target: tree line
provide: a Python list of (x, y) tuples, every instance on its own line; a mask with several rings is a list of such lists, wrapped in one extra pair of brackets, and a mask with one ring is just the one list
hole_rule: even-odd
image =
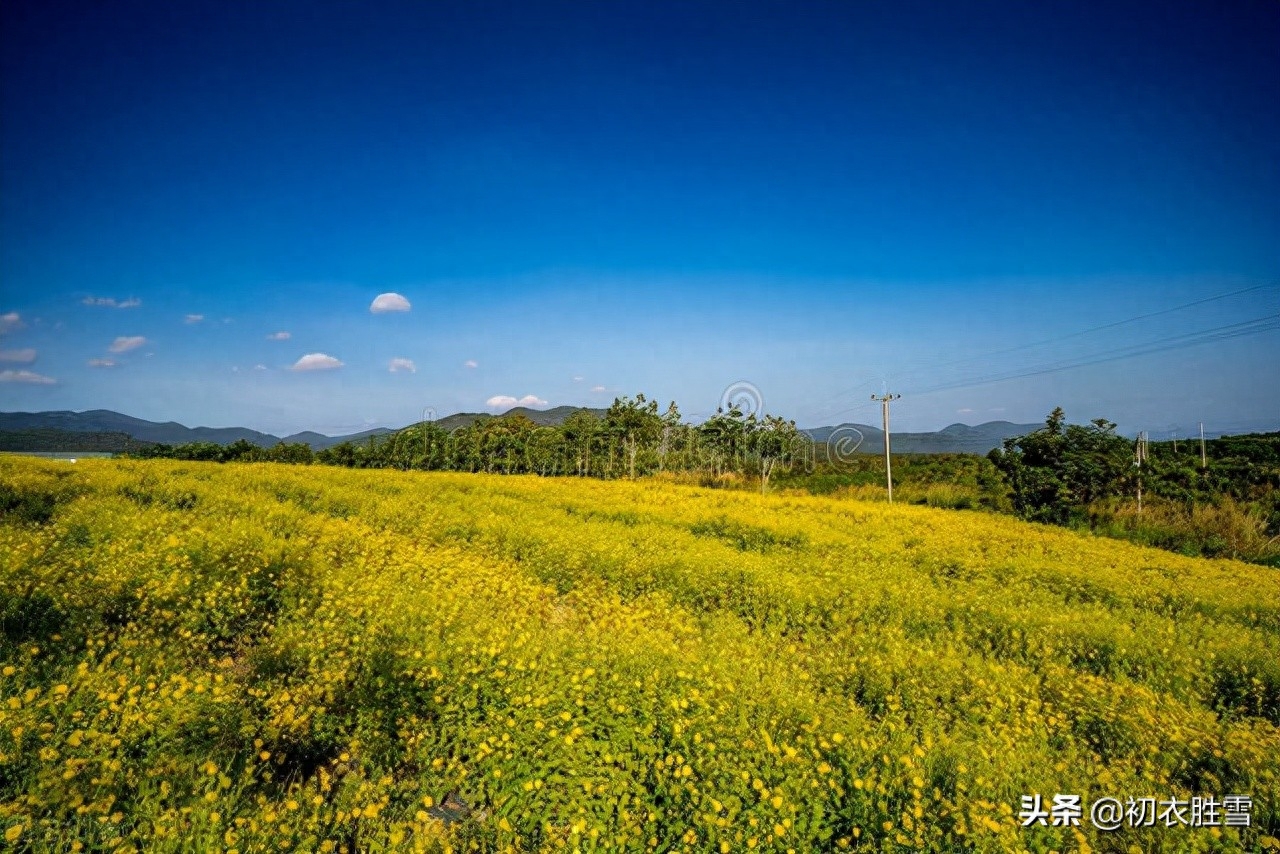
[(271, 461), (308, 464), (312, 462), (350, 467), (612, 478), (641, 476), (663, 471), (700, 472), (717, 478), (733, 472), (759, 480), (763, 492), (776, 472), (811, 465), (819, 451), (810, 438), (781, 416), (745, 412), (735, 403), (697, 426), (684, 421), (674, 401), (664, 409), (643, 394), (617, 398), (602, 417), (584, 409), (575, 412), (558, 425), (540, 425), (520, 414), (482, 419), (448, 431), (432, 422), (422, 422), (385, 436), (345, 442), (317, 452), (302, 443), (283, 443), (265, 449), (243, 440), (224, 446), (202, 441), (178, 446), (156, 445), (139, 450), (132, 456), (214, 461)]
[[(1008, 439), (985, 457), (968, 454), (907, 455), (894, 463), (894, 484), (904, 501), (943, 507), (1010, 512), (1024, 519), (1080, 528), (1191, 554), (1238, 557), (1265, 563), (1280, 563), (1280, 433), (1218, 438), (1206, 441), (1206, 464), (1201, 465), (1198, 444), (1150, 443), (1150, 457), (1136, 466), (1133, 440), (1117, 435), (1115, 423), (1099, 418), (1087, 424), (1069, 424), (1058, 407), (1039, 430)], [(883, 496), (883, 461), (875, 454), (840, 455), (838, 448), (813, 440), (781, 416), (749, 414), (735, 405), (698, 425), (684, 422), (674, 401), (665, 408), (640, 394), (616, 399), (603, 416), (579, 409), (559, 425), (540, 425), (520, 414), (484, 418), (450, 431), (426, 421), (388, 435), (341, 443), (316, 453), (304, 443), (281, 443), (266, 449), (242, 439), (225, 446), (209, 442), (148, 446), (131, 450), (128, 456), (210, 461), (264, 461), (369, 468), (611, 478), (633, 478), (662, 472), (696, 474), (707, 484), (749, 483), (766, 492), (777, 479), (782, 487), (876, 499)], [(1141, 478), (1147, 506), (1138, 510), (1134, 498)]]
[[(1012, 511), (1024, 519), (1080, 528), (1194, 555), (1235, 557), (1280, 566), (1280, 433), (1257, 434), (1206, 440), (1202, 459), (1199, 442), (1151, 442), (1142, 460), (1136, 455), (1134, 441), (1115, 434), (1116, 424), (1099, 418), (1086, 425), (1067, 424), (1062, 408), (1056, 408), (1039, 430), (1009, 439), (987, 456), (1002, 476)], [(1147, 499), (1137, 502), (1139, 488)]]

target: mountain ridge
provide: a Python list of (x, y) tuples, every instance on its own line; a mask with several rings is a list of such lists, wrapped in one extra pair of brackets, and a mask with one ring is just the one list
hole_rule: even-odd
[[(102, 408), (77, 412), (66, 410), (39, 412), (0, 412), (0, 432), (14, 434), (37, 430), (59, 430), (69, 433), (123, 433), (139, 441), (172, 444), (206, 441), (224, 445), (243, 439), (266, 449), (283, 442), (307, 444), (317, 451), (348, 441), (362, 441), (396, 432), (393, 428), (379, 427), (352, 434), (330, 436), (313, 431), (303, 431), (283, 437), (242, 427), (188, 427), (177, 422), (153, 422)], [(1041, 424), (1019, 424), (1007, 421), (993, 421), (975, 425), (954, 423), (936, 432), (893, 432), (893, 451), (904, 453), (983, 453), (1000, 446), (1004, 439), (1038, 429)], [(500, 414), (461, 412), (437, 419), (432, 423), (445, 430), (452, 430), (497, 417), (524, 416), (538, 425), (557, 426), (575, 412), (587, 411), (601, 418), (607, 410), (564, 405), (544, 410), (516, 407)], [(862, 437), (855, 450), (860, 453), (880, 453), (883, 446), (883, 434), (880, 428), (864, 424), (845, 423), (800, 430), (818, 442), (826, 442), (839, 430), (838, 440), (845, 438), (856, 442), (859, 433)]]

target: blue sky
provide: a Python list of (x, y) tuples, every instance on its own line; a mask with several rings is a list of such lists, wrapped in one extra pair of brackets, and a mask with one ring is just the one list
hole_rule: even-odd
[[(417, 420), (428, 405), (438, 413), (501, 409), (505, 398), (597, 406), (640, 390), (706, 416), (733, 381), (755, 383), (769, 408), (807, 425), (876, 419), (870, 391), (901, 391), (894, 422), (902, 429), (936, 429), (956, 421), (1037, 421), (1058, 404), (1076, 421), (1106, 415), (1128, 430), (1280, 428), (1280, 108), (1280, 6), (1274, 3), (933, 3), (34, 3), (0, 6), (0, 409), (113, 409), (155, 420), (336, 433)], [(371, 312), (372, 301), (385, 292), (405, 296), (409, 311)], [(343, 363), (328, 370), (294, 370), (312, 353)]]

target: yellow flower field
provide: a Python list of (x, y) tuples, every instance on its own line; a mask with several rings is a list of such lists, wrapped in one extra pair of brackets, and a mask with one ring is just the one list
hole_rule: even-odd
[[(705, 489), (664, 483), (391, 472), (274, 465), (83, 460), (75, 464), (0, 456), (0, 830), (10, 850), (301, 851), (495, 850), (772, 851), (1236, 851), (1280, 846), (1280, 575), (1262, 566), (1196, 559), (979, 513)], [(1251, 826), (1097, 828), (1086, 819), (1075, 826), (1021, 826), (1023, 795), (1168, 799), (1251, 795)]]

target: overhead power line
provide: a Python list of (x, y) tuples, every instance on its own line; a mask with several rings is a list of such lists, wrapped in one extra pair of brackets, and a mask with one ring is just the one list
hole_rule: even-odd
[[(1141, 314), (1050, 338), (974, 355), (935, 360), (911, 366), (893, 377), (896, 383), (937, 368), (955, 366), (1066, 341), (1157, 317), (1171, 314), (1214, 302), (1254, 292), (1277, 289), (1280, 285), (1268, 283), (1201, 298), (1160, 310)], [(835, 394), (834, 399), (841, 399), (881, 379), (874, 376)], [(812, 412), (812, 418), (834, 417), (863, 407), (855, 407), (831, 411), (829, 407)]]
[(1063, 362), (1038, 366), (1033, 368), (946, 383), (912, 391), (916, 395), (920, 395), (972, 387), (1022, 378), (1059, 372), (1076, 368), (1100, 364), (1219, 341), (1280, 330), (1280, 314), (1276, 314), (1189, 333), (1185, 333), (1105, 351)]

